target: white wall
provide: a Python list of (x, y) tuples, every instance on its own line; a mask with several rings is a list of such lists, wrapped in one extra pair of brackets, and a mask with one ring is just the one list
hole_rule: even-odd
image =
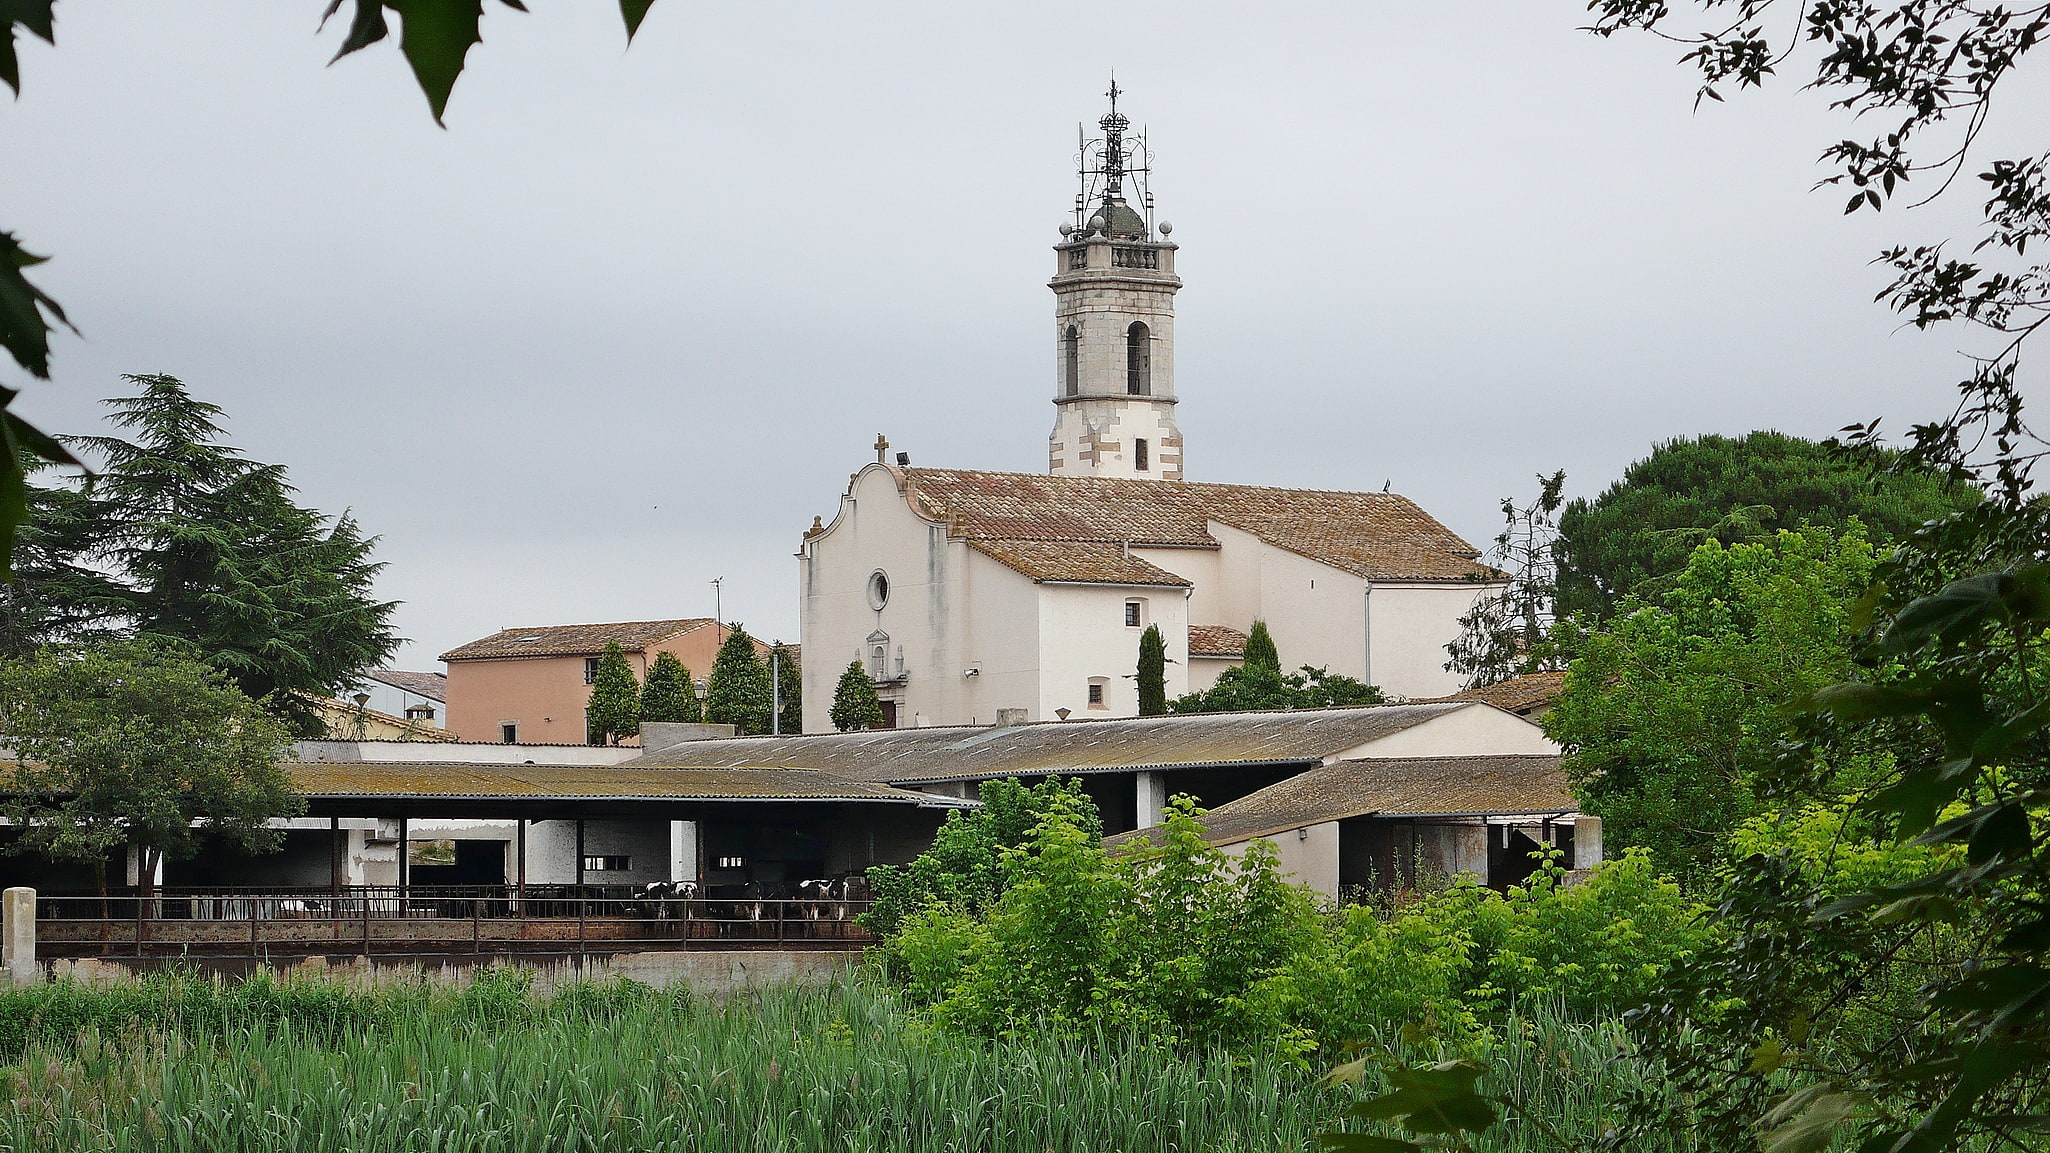
[[(585, 872), (586, 884), (639, 884), (670, 879), (671, 849), (671, 822), (664, 820), (633, 821), (592, 819), (584, 822), (584, 852), (586, 856), (623, 855), (633, 858), (630, 872)], [(576, 820), (530, 822), (527, 834), (527, 883), (532, 884), (568, 884), (577, 882)], [(517, 881), (517, 864), (508, 867), (508, 883)]]
[(1372, 681), (1394, 696), (1416, 698), (1448, 696), (1464, 687), (1464, 676), (1444, 669), (1448, 656), (1446, 646), (1461, 634), (1460, 618), (1469, 611), (1477, 598), (1499, 586), (1462, 582), (1453, 583), (1407, 584), (1376, 582), (1368, 599), (1372, 617)]
[[(1271, 841), (1275, 845), (1280, 869), (1292, 883), (1305, 886), (1334, 902), (1339, 895), (1340, 838), (1338, 821), (1310, 825), (1298, 830), (1287, 830), (1262, 839)], [(1220, 846), (1223, 852), (1234, 857), (1242, 857), (1255, 839)]]
[[(1052, 719), (1063, 706), (1078, 718), (1138, 716), (1136, 671), (1139, 640), (1149, 624), (1159, 625), (1167, 647), (1166, 685), (1169, 699), (1188, 691), (1187, 620), (1185, 591), (1178, 587), (1134, 587), (1043, 584), (1039, 586), (1041, 674), (1035, 720)], [(1145, 602), (1139, 627), (1124, 625), (1125, 605), (1134, 598)], [(1104, 708), (1092, 708), (1087, 701), (1091, 678), (1104, 679)]]

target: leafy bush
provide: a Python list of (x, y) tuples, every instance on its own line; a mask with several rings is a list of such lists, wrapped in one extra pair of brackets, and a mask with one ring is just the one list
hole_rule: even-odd
[(904, 866), (878, 866), (868, 871), (874, 899), (872, 909), (860, 918), (861, 923), (884, 937), (896, 933), (911, 915), (931, 906), (944, 905), (975, 917), (984, 912), (1002, 892), (1007, 881), (999, 859), (1003, 850), (1023, 845), (1057, 796), (1068, 795), (1081, 800), (1082, 828), (1092, 840), (1100, 837), (1101, 823), (1077, 780), (1050, 779), (1029, 789), (1013, 779), (986, 781), (978, 787), (982, 806), (976, 810), (950, 812), (927, 851)]

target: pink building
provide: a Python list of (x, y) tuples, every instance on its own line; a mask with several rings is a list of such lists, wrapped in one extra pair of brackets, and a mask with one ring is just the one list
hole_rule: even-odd
[[(453, 649), (439, 658), (447, 664), (447, 728), (465, 741), (580, 744), (586, 741), (585, 709), (598, 660), (608, 642), (618, 641), (638, 679), (643, 681), (658, 652), (673, 652), (700, 686), (709, 674), (717, 651), (732, 630), (707, 618), (513, 628)], [(769, 646), (757, 640), (757, 650), (766, 657)]]

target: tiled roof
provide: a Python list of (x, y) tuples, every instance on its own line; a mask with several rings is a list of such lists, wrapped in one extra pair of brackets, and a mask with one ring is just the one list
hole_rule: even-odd
[[(1204, 819), (1207, 840), (1215, 844), (1230, 844), (1325, 822), (1372, 815), (1395, 817), (1464, 817), (1513, 814), (1550, 815), (1577, 811), (1557, 754), (1373, 759), (1350, 760), (1313, 768), (1213, 810)], [(1105, 839), (1116, 845), (1157, 830), (1152, 828)]]
[(1565, 674), (1562, 670), (1521, 675), (1501, 682), (1462, 691), (1444, 699), (1478, 701), (1522, 715), (1552, 703), (1561, 694)]
[(690, 741), (658, 750), (621, 766), (719, 768), (762, 766), (814, 768), (852, 779), (895, 784), (1239, 764), (1312, 764), (1461, 709), (1477, 707), (1467, 702), (1331, 709), (1191, 715), (1038, 723), (1004, 727), (959, 727), (885, 730), (783, 737), (751, 737)]
[(949, 803), (943, 798), (803, 769), (672, 770), (454, 763), (296, 763), (284, 766), (299, 790), (311, 798), (556, 799), (745, 801), (750, 800), (851, 801), (929, 805)]
[(1089, 575), (1045, 576), (1070, 571), (1059, 558), (1072, 555), (1075, 573), (1103, 572), (1103, 549), (1041, 548), (1015, 562), (983, 545), (991, 541), (1016, 550), (1022, 541), (1074, 545), (1124, 546), (1217, 548), (1208, 526), (1215, 521), (1252, 534), (1269, 543), (1367, 579), (1441, 581), (1487, 578), (1494, 571), (1476, 562), (1476, 550), (1405, 497), (1389, 493), (1356, 493), (1168, 481), (917, 468), (901, 470), (907, 492), (927, 514), (948, 524), (951, 536), (969, 541), (1035, 579), (1099, 579)]
[(628, 652), (643, 651), (649, 646), (714, 623), (709, 617), (687, 619), (510, 628), (441, 654), (441, 661), (517, 657), (595, 655), (602, 653), (608, 641), (617, 641)]
[(1192, 583), (1145, 560), (1131, 556), (1122, 545), (1099, 542), (1071, 542), (1028, 540), (971, 540), (969, 545), (1037, 581), (1078, 582), (1152, 586), (1190, 587)]
[(446, 704), (446, 674), (441, 672), (428, 672), (375, 669), (364, 673), (365, 678)]
[(1191, 657), (1243, 658), (1249, 638), (1247, 633), (1222, 625), (1193, 625), (1188, 626), (1188, 652)]

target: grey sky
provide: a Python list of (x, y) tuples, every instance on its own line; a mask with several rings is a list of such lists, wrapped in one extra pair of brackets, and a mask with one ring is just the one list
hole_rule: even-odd
[[(1661, 437), (1768, 426), (1813, 436), (1882, 412), (1896, 429), (1947, 404), (1958, 336), (1921, 337), (1869, 300), (1885, 279), (1865, 262), (1888, 242), (1942, 237), (1974, 204), (1845, 219), (1837, 191), (1808, 192), (1820, 146), (1852, 130), (1790, 85), (1698, 112), (1671, 44), (1586, 36), (1580, 2), (927, 4), (659, 3), (629, 52), (611, 3), (541, 4), (528, 16), (493, 6), (441, 132), (389, 43), (327, 68), (339, 31), (313, 36), (318, 1), (59, 4), (59, 50), (24, 49), (25, 96), (0, 114), (0, 224), (55, 259), (40, 275), (86, 334), (59, 342), (56, 381), (29, 387), (21, 407), (45, 428), (90, 432), (119, 372), (172, 372), (230, 412), (233, 444), (289, 467), (308, 504), (355, 512), (382, 540), (409, 668), (499, 626), (710, 614), (710, 578), (724, 575), (726, 613), (763, 635), (796, 639), (794, 547), (884, 432), (917, 463), (1040, 471), (1052, 417), (1051, 245), (1072, 196), (1075, 121), (1096, 118), (1112, 67), (1156, 149), (1155, 197), (1181, 245), (1177, 380), (1191, 479), (1403, 491), (1480, 546), (1496, 531), (1496, 499), (1561, 466), (1575, 495), (1597, 491)], [(2042, 86), (2011, 97), (2039, 112)]]

